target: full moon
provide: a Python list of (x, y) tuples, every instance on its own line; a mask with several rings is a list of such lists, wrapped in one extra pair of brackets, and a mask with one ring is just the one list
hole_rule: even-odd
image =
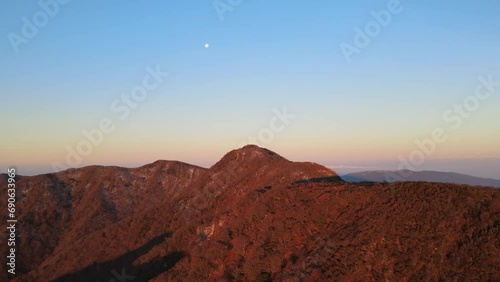
[(210, 45), (207, 43), (205, 43), (204, 46), (205, 48), (209, 48)]

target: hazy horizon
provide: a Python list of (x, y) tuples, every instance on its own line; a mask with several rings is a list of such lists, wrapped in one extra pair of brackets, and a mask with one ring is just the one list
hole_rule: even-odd
[(426, 3), (419, 1), (370, 1), (333, 3), (329, 1), (280, 1), (272, 3), (253, 0), (230, 5), (223, 1), (162, 1), (136, 2), (60, 1), (57, 9), (34, 2), (8, 2), (0, 4), (0, 33), (5, 35), (0, 42), (0, 81), (2, 85), (0, 167), (2, 174), (11, 166), (19, 167), (19, 174), (29, 175), (52, 172), (61, 168), (95, 165), (139, 166), (161, 159), (176, 160), (207, 167), (216, 162), (227, 152), (250, 142), (268, 148), (293, 161), (310, 161), (334, 168), (339, 174), (349, 170), (396, 169), (408, 161), (417, 170), (449, 171), (498, 179), (500, 174), (500, 110), (500, 37), (496, 35), (500, 29), (500, 2), (480, 2)]
[[(357, 164), (358, 163), (339, 164), (324, 162), (317, 162), (326, 167), (341, 175), (358, 172), (384, 170), (393, 171), (401, 169), (408, 169), (416, 171), (429, 171), (452, 172), (478, 177), (485, 178), (496, 179), (500, 180), (497, 173), (499, 169), (500, 159), (498, 158), (484, 159), (486, 160), (469, 159), (465, 159), (460, 162), (453, 160), (439, 159), (441, 160), (428, 160), (425, 165), (417, 167), (400, 167), (400, 163), (392, 160), (378, 161), (373, 161), (369, 163)], [(220, 158), (212, 162), (196, 163), (187, 162), (183, 160), (169, 159), (157, 159), (142, 163), (102, 163), (88, 164), (74, 168), (97, 165), (104, 166), (116, 166), (130, 168), (135, 168), (152, 163), (159, 160), (170, 161), (178, 161), (206, 168), (213, 166), (223, 155)], [(29, 176), (56, 172), (52, 168), (22, 167), (22, 168), (16, 167), (20, 175)], [(290, 159), (285, 155), (282, 156), (292, 161), (316, 162), (311, 160), (305, 159)], [(482, 168), (485, 163), (490, 164), (487, 170)]]

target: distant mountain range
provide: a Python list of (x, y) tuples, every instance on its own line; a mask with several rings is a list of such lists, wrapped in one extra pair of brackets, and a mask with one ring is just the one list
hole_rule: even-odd
[[(246, 146), (228, 153), (209, 169), (175, 161), (159, 161), (136, 168), (93, 166), (34, 176), (16, 177), (16, 222), (16, 277), (9, 277), (7, 271), (0, 272), (0, 281), (54, 281), (58, 282), (101, 281), (312, 281), (500, 281), (499, 257), (500, 249), (500, 190), (496, 188), (425, 182), (371, 183), (351, 183), (343, 181), (335, 172), (323, 166), (308, 162), (292, 162), (269, 150), (255, 146)], [(7, 235), (7, 182), (4, 174), (0, 179), (0, 202), (4, 204), (4, 212), (0, 214), (1, 229), (0, 264), (7, 266)]]
[(379, 170), (377, 171), (367, 171), (352, 173), (341, 176), (344, 181), (353, 182), (383, 182), (406, 181), (419, 181), (443, 183), (464, 184), (474, 186), (486, 186), (500, 188), (500, 180), (495, 179), (483, 178), (462, 174), (449, 172), (427, 171), (419, 171), (401, 170), (391, 171)]

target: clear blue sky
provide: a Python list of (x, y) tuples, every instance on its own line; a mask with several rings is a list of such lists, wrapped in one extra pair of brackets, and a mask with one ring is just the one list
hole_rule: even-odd
[[(257, 140), (258, 145), (268, 147), (293, 160), (309, 160), (334, 167), (367, 168), (396, 168), (400, 156), (406, 157), (416, 149), (414, 140), (427, 138), (437, 126), (446, 130), (448, 140), (436, 148), (417, 169), (451, 170), (476, 175), (500, 178), (500, 110), (500, 89), (484, 102), (455, 130), (442, 117), (445, 112), (474, 93), (479, 77), (491, 75), (500, 82), (500, 1), (400, 1), (402, 12), (392, 15), (390, 23), (348, 62), (339, 47), (342, 42), (353, 44), (356, 27), (363, 29), (374, 18), (370, 11), (386, 10), (389, 1), (279, 1), (243, 0), (220, 18), (212, 1), (72, 1), (63, 5), (33, 37), (13, 48), (9, 34), (22, 36), (23, 16), (30, 21), (42, 8), (37, 1), (2, 1), (0, 7), (0, 69), (2, 137), (0, 152), (0, 166), (16, 165), (27, 174), (53, 171), (53, 162), (64, 163), (68, 146), (74, 148), (85, 138), (81, 131), (97, 128), (100, 120), (109, 116), (116, 128), (77, 165), (104, 164), (135, 166), (161, 159), (175, 159), (206, 166), (213, 164), (226, 152), (237, 147), (266, 128), (275, 115), (273, 109), (286, 109), (296, 117), (270, 140)], [(122, 121), (110, 108), (112, 102), (138, 85), (147, 74), (146, 66), (157, 67), (170, 74)], [(470, 161), (481, 164), (484, 159), (484, 165), (469, 166)]]

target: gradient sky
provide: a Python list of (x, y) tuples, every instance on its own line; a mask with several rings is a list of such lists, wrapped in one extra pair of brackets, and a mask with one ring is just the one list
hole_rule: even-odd
[[(205, 166), (213, 165), (225, 153), (249, 141), (249, 137), (267, 133), (276, 111), (285, 108), (296, 117), (271, 139), (262, 138), (252, 141), (295, 161), (315, 161), (341, 172), (370, 169), (393, 169), (398, 167), (400, 156), (406, 158), (417, 149), (414, 141), (429, 138), (434, 129), (443, 128), (448, 140), (440, 145), (417, 168), (460, 172), (483, 177), (500, 178), (500, 86), (487, 100), (483, 100), (456, 130), (451, 127), (456, 123), (443, 121), (443, 114), (475, 93), (480, 77), (492, 76), (494, 81), (500, 81), (500, 1), (400, 1), (402, 13), (393, 14), (389, 23), (348, 63), (340, 47), (342, 41), (353, 45), (356, 27), (363, 29), (374, 18), (370, 11), (386, 10), (389, 1), (280, 1), (244, 0), (220, 19), (212, 1), (72, 1), (62, 6), (34, 36), (18, 46), (19, 52), (15, 52), (8, 34), (22, 35), (24, 16), (30, 21), (42, 8), (37, 1), (1, 1), (0, 6), (0, 113), (1, 122), (0, 169), (16, 165), (19, 174), (28, 175), (53, 171), (53, 162), (65, 163), (68, 147), (75, 148), (85, 137), (81, 131), (96, 129), (103, 118), (110, 118), (115, 126), (78, 166), (96, 164), (138, 166), (160, 159), (172, 159)], [(121, 121), (111, 108), (112, 102), (142, 83), (147, 65), (168, 72), (169, 76)]]

